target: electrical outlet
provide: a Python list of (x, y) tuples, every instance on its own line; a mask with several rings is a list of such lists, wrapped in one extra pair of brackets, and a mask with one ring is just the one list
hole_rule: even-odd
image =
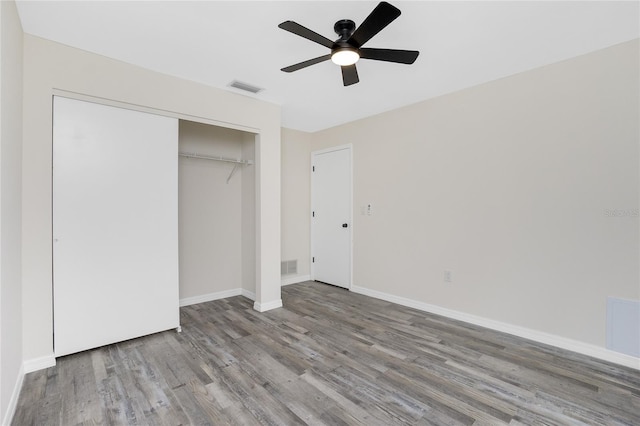
[(447, 282), (452, 282), (452, 271), (450, 270), (445, 270), (444, 273), (444, 281)]

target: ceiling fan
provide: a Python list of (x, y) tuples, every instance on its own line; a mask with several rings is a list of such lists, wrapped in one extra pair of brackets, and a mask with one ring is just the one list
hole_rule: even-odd
[(293, 72), (330, 59), (336, 64), (341, 66), (344, 87), (360, 82), (355, 64), (360, 58), (406, 64), (413, 64), (419, 55), (418, 51), (401, 50), (393, 49), (363, 48), (362, 46), (398, 17), (401, 13), (399, 9), (386, 2), (380, 2), (358, 28), (352, 20), (344, 19), (335, 23), (334, 30), (339, 36), (337, 40), (333, 41), (293, 21), (286, 21), (280, 24), (280, 28), (322, 45), (331, 49), (331, 53), (280, 69), (285, 72)]

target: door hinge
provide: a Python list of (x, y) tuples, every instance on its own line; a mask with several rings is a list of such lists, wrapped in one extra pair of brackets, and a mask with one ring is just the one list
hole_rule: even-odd
[(312, 263), (315, 263), (315, 257), (312, 257)]
[(312, 217), (315, 217), (315, 211), (312, 212)]
[(315, 172), (315, 166), (312, 166), (312, 171)]

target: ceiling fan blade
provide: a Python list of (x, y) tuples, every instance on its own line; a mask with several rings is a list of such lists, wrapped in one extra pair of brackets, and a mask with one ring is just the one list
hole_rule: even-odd
[(388, 49), (366, 48), (360, 48), (360, 57), (364, 59), (378, 60), (406, 64), (413, 64), (419, 55), (419, 51)]
[(355, 64), (353, 65), (345, 66), (341, 66), (343, 79), (344, 86), (348, 86), (359, 82), (359, 78)]
[(357, 47), (364, 45), (365, 43), (393, 21), (401, 14), (400, 10), (386, 2), (380, 2), (363, 22), (356, 29), (347, 42)]
[(285, 30), (307, 39), (322, 45), (331, 49), (335, 43), (333, 41), (293, 21), (286, 21), (278, 25), (278, 27)]
[(296, 71), (318, 63), (331, 59), (331, 54), (327, 54), (322, 56), (298, 63), (281, 69), (283, 71), (288, 73)]

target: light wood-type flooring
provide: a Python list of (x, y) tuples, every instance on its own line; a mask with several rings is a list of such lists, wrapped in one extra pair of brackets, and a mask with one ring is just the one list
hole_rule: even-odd
[(518, 338), (353, 293), (323, 284), (309, 282), (282, 288), (284, 307), (260, 314), (252, 309), (252, 302), (240, 296), (181, 308), (182, 333), (169, 331), (60, 358), (55, 367), (26, 375), (13, 425), (73, 425), (84, 424), (131, 425), (299, 425), (525, 425), (640, 425), (640, 372)]

